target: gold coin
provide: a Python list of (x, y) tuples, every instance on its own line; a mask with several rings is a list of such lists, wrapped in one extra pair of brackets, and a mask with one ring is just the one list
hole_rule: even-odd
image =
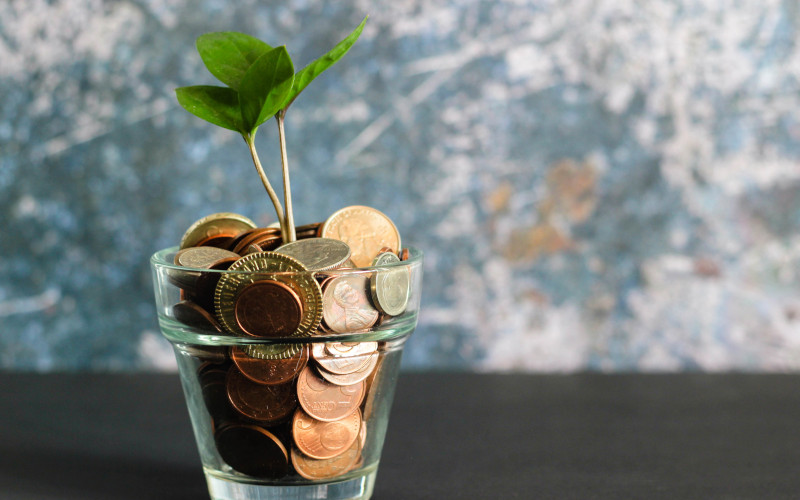
[(399, 251), (401, 243), (400, 235), (396, 227), (389, 217), (374, 208), (363, 206), (350, 206), (337, 211), (329, 217), (320, 229), (320, 237), (336, 239), (347, 243), (351, 250), (351, 260), (358, 267), (367, 267), (385, 246), (395, 252)]
[[(311, 273), (307, 272), (304, 266), (291, 257), (271, 252), (261, 252), (248, 255), (236, 261), (220, 279), (215, 289), (214, 300), (216, 314), (225, 330), (235, 335), (248, 336), (237, 323), (236, 306), (238, 296), (243, 290), (256, 281), (267, 280), (279, 281), (297, 294), (302, 304), (302, 313), (299, 325), (289, 337), (303, 337), (311, 335), (316, 329), (322, 319), (322, 294), (319, 286)], [(246, 350), (249, 355), (263, 359), (283, 359), (294, 356), (301, 348), (298, 344), (271, 346), (251, 345)]]
[(181, 239), (180, 244), (181, 249), (195, 246), (202, 241), (217, 237), (229, 237), (233, 238), (241, 233), (257, 227), (253, 221), (246, 217), (238, 214), (224, 212), (209, 215), (198, 220), (190, 226)]

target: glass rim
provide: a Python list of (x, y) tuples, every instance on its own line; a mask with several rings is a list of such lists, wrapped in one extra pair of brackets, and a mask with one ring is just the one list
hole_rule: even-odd
[(150, 257), (150, 262), (153, 267), (183, 272), (197, 272), (227, 274), (244, 274), (249, 275), (258, 274), (281, 275), (294, 275), (312, 273), (316, 274), (331, 273), (339, 274), (344, 273), (353, 274), (374, 272), (378, 270), (382, 270), (400, 268), (410, 268), (421, 264), (423, 257), (423, 252), (419, 249), (412, 246), (406, 247), (409, 251), (409, 260), (388, 263), (380, 266), (371, 266), (355, 268), (340, 268), (325, 270), (287, 271), (276, 272), (272, 271), (223, 270), (181, 266), (166, 258), (167, 255), (173, 254), (181, 249), (177, 246), (172, 246), (157, 251)]

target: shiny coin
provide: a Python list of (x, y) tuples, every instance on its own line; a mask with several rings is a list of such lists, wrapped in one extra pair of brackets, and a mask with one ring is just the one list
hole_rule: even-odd
[[(370, 278), (370, 289), (373, 304), (382, 312), (391, 316), (396, 316), (405, 311), (409, 299), (410, 283), (410, 275), (407, 268), (400, 266), (378, 269)], [(377, 267), (385, 266), (401, 262), (399, 257), (392, 252), (385, 252), (377, 256), (372, 262), (372, 266)]]
[(204, 240), (219, 237), (225, 237), (234, 238), (243, 232), (247, 231), (256, 227), (255, 223), (246, 217), (233, 213), (215, 213), (200, 219), (191, 225), (181, 239), (180, 244), (181, 249), (195, 246)]
[(195, 269), (210, 269), (221, 265), (227, 262), (233, 263), (241, 257), (233, 252), (219, 248), (206, 246), (200, 246), (198, 247), (191, 247), (180, 250), (175, 254), (174, 260), (175, 264), (183, 267)]
[(408, 248), (403, 248), (401, 252), (400, 253), (400, 257), (401, 261), (407, 261), (410, 257), (410, 252)]
[(349, 387), (365, 380), (373, 371), (378, 361), (378, 352), (372, 354), (359, 356), (359, 358), (363, 357), (366, 359), (364, 364), (354, 372), (343, 374), (338, 374), (322, 369), (319, 372), (320, 376), (329, 382), (335, 385)]
[(296, 472), (304, 478), (312, 480), (317, 480), (334, 478), (351, 470), (358, 459), (360, 455), (360, 439), (356, 439), (345, 452), (335, 457), (328, 459), (315, 459), (310, 457), (299, 451), (296, 447), (292, 447), (291, 454), (291, 460)]
[(323, 315), (326, 325), (335, 332), (340, 333), (357, 332), (368, 328), (375, 324), (380, 314), (371, 304), (367, 296), (369, 283), (368, 277), (361, 275), (346, 275), (331, 280), (327, 285), (323, 295)]
[(222, 332), (222, 328), (213, 316), (204, 309), (192, 301), (185, 300), (175, 304), (171, 309), (176, 320), (190, 327), (202, 330), (209, 330), (218, 332)]
[(357, 439), (362, 421), (360, 411), (358, 410), (339, 420), (331, 422), (325, 422), (314, 419), (299, 408), (294, 415), (292, 425), (292, 431), (295, 443), (300, 451), (311, 458), (320, 459), (329, 459), (344, 453)]
[(298, 401), (305, 411), (314, 418), (321, 421), (333, 421), (341, 419), (353, 413), (361, 403), (364, 396), (364, 383), (360, 382), (349, 386), (339, 386), (331, 383), (321, 377), (312, 367), (307, 365), (298, 377), (297, 386)]
[(288, 472), (288, 454), (286, 448), (276, 436), (261, 427), (250, 425), (235, 424), (223, 427), (215, 433), (215, 444), (220, 456), (230, 467), (239, 472), (250, 476), (276, 479), (285, 476)]
[(234, 312), (237, 324), (242, 331), (249, 335), (257, 337), (286, 337), (292, 335), (299, 326), (302, 319), (302, 304), (297, 293), (284, 283), (272, 280), (260, 280), (243, 287), (236, 297)]
[[(377, 342), (363, 342), (367, 345), (363, 348), (355, 347), (350, 348), (351, 353), (344, 355), (335, 355), (321, 343), (315, 343), (313, 346), (312, 355), (321, 368), (331, 373), (344, 375), (353, 373), (364, 367), (370, 360), (370, 356), (374, 354), (377, 347)], [(372, 347), (371, 351), (368, 347)]]
[(262, 359), (251, 357), (244, 349), (237, 347), (231, 348), (231, 357), (241, 373), (251, 380), (260, 384), (277, 385), (289, 382), (295, 378), (306, 365), (309, 358), (309, 350), (308, 346), (303, 346), (297, 354), (287, 359)]
[[(254, 282), (265, 280), (277, 281), (285, 285), (297, 295), (302, 305), (301, 321), (295, 330), (287, 336), (300, 337), (311, 335), (318, 325), (322, 316), (322, 294), (319, 286), (313, 277), (299, 262), (287, 256), (271, 252), (261, 252), (242, 257), (231, 266), (229, 270), (238, 272), (225, 273), (220, 279), (214, 294), (215, 311), (224, 329), (238, 335), (247, 335), (237, 322), (236, 307), (237, 298), (241, 291)], [(295, 350), (282, 357), (290, 357), (296, 354)], [(271, 307), (265, 304), (265, 308)]]
[(391, 220), (383, 213), (373, 208), (364, 206), (351, 206), (339, 210), (329, 217), (320, 229), (320, 237), (337, 239), (346, 242), (352, 251), (351, 259), (358, 268), (368, 266), (383, 247), (389, 247), (395, 252), (399, 250), (401, 242), (399, 232)]
[(333, 342), (325, 343), (325, 352), (333, 356), (353, 356), (365, 354), (370, 354), (376, 351), (378, 347), (378, 342), (363, 341), (361, 342)]
[(296, 241), (279, 246), (275, 253), (280, 253), (294, 258), (300, 262), (308, 269), (314, 271), (322, 271), (336, 268), (340, 266), (348, 260), (351, 254), (350, 249), (347, 244), (341, 241), (328, 238), (310, 238)]
[(279, 385), (267, 385), (254, 382), (243, 375), (234, 365), (228, 371), (226, 381), (226, 387), (229, 400), (235, 409), (247, 418), (267, 423), (275, 423), (290, 415), (296, 407), (297, 403), (292, 382)]

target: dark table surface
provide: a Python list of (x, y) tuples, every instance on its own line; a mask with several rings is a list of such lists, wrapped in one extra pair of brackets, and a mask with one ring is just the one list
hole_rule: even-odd
[[(800, 498), (800, 375), (597, 375), (546, 375), (404, 374), (400, 379), (374, 496), (378, 499), (639, 498)], [(0, 373), (0, 499), (49, 500), (146, 500), (200, 500), (208, 498), (177, 375), (129, 374), (26, 374)]]

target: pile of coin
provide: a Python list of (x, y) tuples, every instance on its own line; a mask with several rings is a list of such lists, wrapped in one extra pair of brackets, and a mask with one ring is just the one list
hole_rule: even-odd
[[(411, 292), (409, 271), (403, 266), (391, 266), (408, 258), (408, 249), (402, 249), (399, 234), (389, 217), (370, 207), (354, 206), (337, 211), (323, 223), (297, 227), (297, 240), (283, 245), (278, 227), (259, 228), (244, 216), (228, 213), (213, 214), (198, 221), (187, 230), (173, 261), (178, 267), (170, 271), (169, 280), (181, 289), (181, 301), (173, 306), (174, 318), (188, 327), (237, 336), (272, 340), (274, 342), (236, 345), (224, 350), (196, 346), (193, 352), (200, 362), (197, 374), (206, 408), (211, 418), (216, 449), (221, 459), (234, 470), (254, 477), (280, 479), (296, 474), (310, 480), (332, 479), (362, 465), (367, 436), (367, 423), (373, 412), (384, 351), (379, 341), (330, 342), (330, 335), (363, 333), (404, 312)], [(326, 335), (328, 342), (314, 342), (314, 336)]]

